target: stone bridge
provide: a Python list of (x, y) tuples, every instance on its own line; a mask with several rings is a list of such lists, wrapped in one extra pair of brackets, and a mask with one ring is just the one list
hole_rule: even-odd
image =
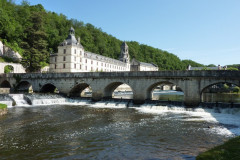
[(102, 99), (111, 97), (114, 90), (121, 84), (126, 84), (130, 86), (133, 92), (133, 102), (137, 104), (144, 103), (145, 100), (152, 98), (152, 91), (158, 86), (164, 84), (173, 84), (180, 88), (184, 93), (184, 102), (186, 106), (197, 106), (201, 100), (201, 95), (204, 89), (212, 85), (220, 83), (231, 83), (240, 86), (240, 71), (229, 71), (219, 70), (217, 71), (171, 71), (129, 72), (96, 72), (74, 73), (38, 73), (16, 74), (0, 74), (0, 84), (2, 88), (10, 87), (19, 90), (26, 88), (32, 87), (34, 92), (53, 92), (56, 87), (60, 93), (69, 96), (79, 96), (84, 89), (90, 86), (92, 90), (92, 100), (98, 101)]

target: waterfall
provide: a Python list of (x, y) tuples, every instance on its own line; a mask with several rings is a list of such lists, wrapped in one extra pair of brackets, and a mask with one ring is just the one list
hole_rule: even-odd
[(15, 106), (29, 106), (28, 102), (24, 99), (24, 95), (22, 94), (9, 94), (9, 95), (14, 101), (16, 103)]

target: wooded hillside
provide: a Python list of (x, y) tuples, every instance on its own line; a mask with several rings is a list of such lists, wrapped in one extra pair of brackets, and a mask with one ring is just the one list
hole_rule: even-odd
[[(94, 27), (93, 25), (88, 23), (86, 24), (81, 21), (73, 19), (68, 19), (65, 15), (47, 11), (44, 8), (41, 4), (31, 6), (27, 1), (23, 1), (21, 5), (16, 5), (10, 0), (0, 0), (0, 40), (9, 47), (23, 55), (23, 65), (30, 67), (30, 71), (34, 71), (48, 64), (49, 60), (49, 52), (57, 52), (57, 46), (67, 37), (69, 28), (73, 26), (76, 33), (76, 37), (81, 37), (81, 42), (85, 49), (85, 50), (106, 56), (113, 58), (118, 58), (122, 41), (104, 32), (99, 28)], [(171, 53), (139, 43), (135, 41), (128, 42), (130, 57), (135, 58), (143, 62), (152, 62), (158, 65), (160, 70), (185, 70), (188, 64), (195, 67), (202, 66), (203, 65), (190, 60), (181, 61), (177, 56)]]

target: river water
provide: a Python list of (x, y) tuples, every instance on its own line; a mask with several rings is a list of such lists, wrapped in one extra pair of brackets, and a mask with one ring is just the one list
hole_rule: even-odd
[(222, 143), (230, 138), (240, 134), (240, 109), (232, 108), (227, 108), (209, 109), (205, 108), (187, 109), (183, 107), (145, 104), (140, 106), (133, 106), (127, 107), (127, 102), (108, 102), (88, 103), (85, 101), (72, 101), (73, 103), (68, 103), (61, 105), (54, 104), (49, 105), (42, 103), (42, 105), (20, 106), (10, 108), (7, 115), (0, 117), (0, 159), (150, 159), (194, 159), (199, 153)]

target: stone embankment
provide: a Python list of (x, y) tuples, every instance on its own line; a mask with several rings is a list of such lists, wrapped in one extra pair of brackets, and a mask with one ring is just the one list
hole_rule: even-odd
[(0, 116), (7, 114), (7, 108), (3, 109), (0, 109)]

